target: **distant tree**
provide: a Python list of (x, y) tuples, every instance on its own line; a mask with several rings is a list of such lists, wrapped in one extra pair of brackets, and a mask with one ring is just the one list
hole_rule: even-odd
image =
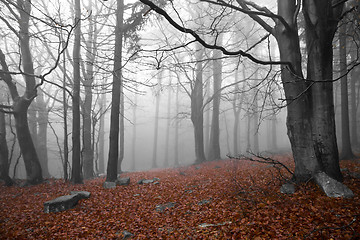
[(347, 25), (346, 21), (341, 21), (339, 29), (339, 41), (340, 65), (341, 85), (341, 122), (342, 144), (340, 159), (350, 159), (355, 157), (352, 151), (350, 136), (349, 113), (348, 85), (347, 68), (348, 67), (347, 60)]
[(155, 106), (154, 128), (153, 150), (152, 163), (152, 168), (157, 168), (157, 153), (158, 139), (158, 135), (159, 117), (160, 101), (161, 97), (162, 79), (163, 72), (164, 71), (160, 70), (157, 75), (157, 83), (155, 91), (155, 97), (156, 101)]

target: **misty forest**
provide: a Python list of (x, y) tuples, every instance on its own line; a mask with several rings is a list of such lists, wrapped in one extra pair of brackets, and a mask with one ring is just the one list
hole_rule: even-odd
[(359, 124), (360, 82), (360, 0), (228, 0), (16, 0), (0, 0), (0, 239), (328, 239), (360, 239), (360, 130)]

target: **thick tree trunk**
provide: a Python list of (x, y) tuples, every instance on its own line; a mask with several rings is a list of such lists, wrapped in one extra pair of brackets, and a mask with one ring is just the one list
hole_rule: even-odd
[(332, 41), (337, 25), (337, 20), (333, 13), (333, 8), (331, 2), (315, 2), (312, 0), (304, 1), (304, 7), (303, 11), (306, 25), (306, 41), (308, 53), (307, 78), (314, 84), (311, 86), (312, 108), (312, 127), (314, 147), (316, 156), (320, 169), (333, 178), (337, 180), (342, 180), (342, 176), (339, 165), (339, 157), (336, 139), (333, 96), (333, 85), (331, 81), (333, 78), (333, 68), (332, 64), (333, 58)]
[(72, 126), (72, 172), (71, 181), (76, 184), (82, 183), (81, 164), (80, 165), (81, 155), (80, 151), (81, 147), (80, 139), (81, 135), (80, 124), (80, 51), (81, 23), (80, 0), (75, 0), (75, 22), (77, 25), (75, 29), (75, 37), (73, 53), (73, 86), (73, 95), (72, 99), (73, 103), (72, 110), (73, 115)]
[(14, 99), (14, 104), (13, 108), (18, 139), (25, 164), (28, 178), (27, 183), (34, 184), (40, 183), (43, 179), (41, 166), (29, 128), (28, 123), (28, 116), (27, 116), (29, 107), (32, 101), (36, 96), (37, 93), (35, 88), (36, 84), (34, 73), (33, 61), (30, 49), (30, 44), (29, 23), (31, 8), (31, 2), (27, 0), (18, 1), (20, 18), (19, 23), (20, 28), (19, 37), (23, 71), (27, 74), (24, 76), (26, 87), (24, 95), (18, 99)]
[(30, 184), (36, 184), (41, 183), (43, 179), (42, 174), (41, 166), (38, 157), (30, 132), (28, 124), (27, 110), (31, 101), (21, 97), (15, 101), (13, 106), (15, 121), (15, 126), (18, 140), (23, 159), (24, 159), (25, 167), (27, 175), (27, 182)]
[(296, 10), (295, 0), (278, 1), (278, 14), (283, 17), (289, 26), (288, 28), (279, 23), (275, 29), (275, 36), (278, 43), (280, 54), (280, 60), (291, 63), (291, 66), (282, 66), (281, 78), (283, 83), (285, 95), (287, 103), (287, 122), (288, 136), (290, 141), (295, 163), (294, 180), (300, 182), (309, 180), (312, 176), (320, 167), (316, 158), (312, 136), (310, 105), (309, 92), (306, 91), (308, 86), (303, 78), (301, 64), (301, 54), (300, 50), (297, 25), (294, 19), (294, 14)]
[(122, 55), (123, 33), (123, 16), (124, 4), (123, 0), (117, 0), (116, 24), (115, 33), (115, 41), (114, 64), (113, 76), (112, 97), (111, 117), (110, 124), (110, 134), (109, 141), (110, 141), (108, 162), (107, 169), (107, 174), (106, 181), (110, 182), (114, 182), (117, 178), (117, 166), (119, 151), (119, 122), (120, 106), (122, 78)]
[(9, 152), (7, 143), (6, 138), (6, 126), (5, 115), (4, 113), (0, 111), (0, 180), (4, 181), (6, 186), (10, 186), (14, 184), (12, 180), (9, 176), (9, 169), (10, 165), (9, 160)]

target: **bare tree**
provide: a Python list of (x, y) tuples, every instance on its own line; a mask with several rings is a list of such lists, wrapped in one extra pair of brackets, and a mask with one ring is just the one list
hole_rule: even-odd
[[(338, 151), (336, 143), (334, 113), (332, 79), (333, 81), (332, 56), (332, 41), (342, 12), (344, 1), (320, 1), (306, 0), (301, 2), (296, 0), (282, 1), (277, 2), (278, 10), (276, 15), (267, 8), (248, 1), (238, 0), (233, 4), (222, 1), (202, 0), (222, 8), (228, 8), (246, 14), (277, 40), (280, 53), (280, 61), (263, 60), (252, 55), (248, 50), (229, 50), (223, 46), (208, 42), (194, 30), (176, 22), (168, 13), (149, 0), (139, 0), (161, 15), (173, 26), (179, 31), (190, 35), (203, 46), (210, 49), (219, 49), (226, 55), (240, 55), (248, 58), (256, 63), (266, 65), (279, 64), (283, 67), (281, 75), (287, 105), (288, 117), (287, 124), (289, 137), (293, 152), (295, 164), (294, 181), (306, 181), (320, 170), (337, 180), (342, 180), (342, 175), (340, 171)], [(301, 7), (304, 17), (307, 48), (307, 78), (303, 77), (302, 58), (297, 20)], [(273, 22), (264, 20), (265, 17)]]

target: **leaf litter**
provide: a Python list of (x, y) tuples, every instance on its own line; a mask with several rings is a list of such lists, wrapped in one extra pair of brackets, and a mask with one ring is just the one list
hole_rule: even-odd
[[(284, 170), (280, 179), (278, 170), (263, 164), (240, 160), (222, 160), (184, 167), (125, 173), (120, 177), (130, 177), (131, 183), (127, 186), (118, 186), (113, 189), (105, 189), (101, 186), (106, 179), (102, 178), (86, 180), (84, 184), (76, 185), (60, 180), (51, 179), (39, 185), (26, 187), (10, 187), (0, 186), (0, 239), (122, 239), (126, 238), (139, 239), (271, 239), (355, 239), (360, 237), (360, 178), (353, 177), (360, 174), (360, 164), (355, 161), (341, 161), (344, 177), (344, 182), (356, 194), (353, 199), (329, 198), (311, 181), (297, 186), (295, 194), (289, 195), (280, 193), (280, 187), (284, 182), (283, 176), (289, 174)], [(80, 201), (74, 208), (59, 213), (43, 213), (43, 202), (71, 193), (69, 191), (89, 191), (92, 197)], [(293, 169), (293, 164), (289, 156), (278, 156), (275, 158)], [(137, 184), (142, 179), (154, 179), (158, 180), (158, 184)]]

